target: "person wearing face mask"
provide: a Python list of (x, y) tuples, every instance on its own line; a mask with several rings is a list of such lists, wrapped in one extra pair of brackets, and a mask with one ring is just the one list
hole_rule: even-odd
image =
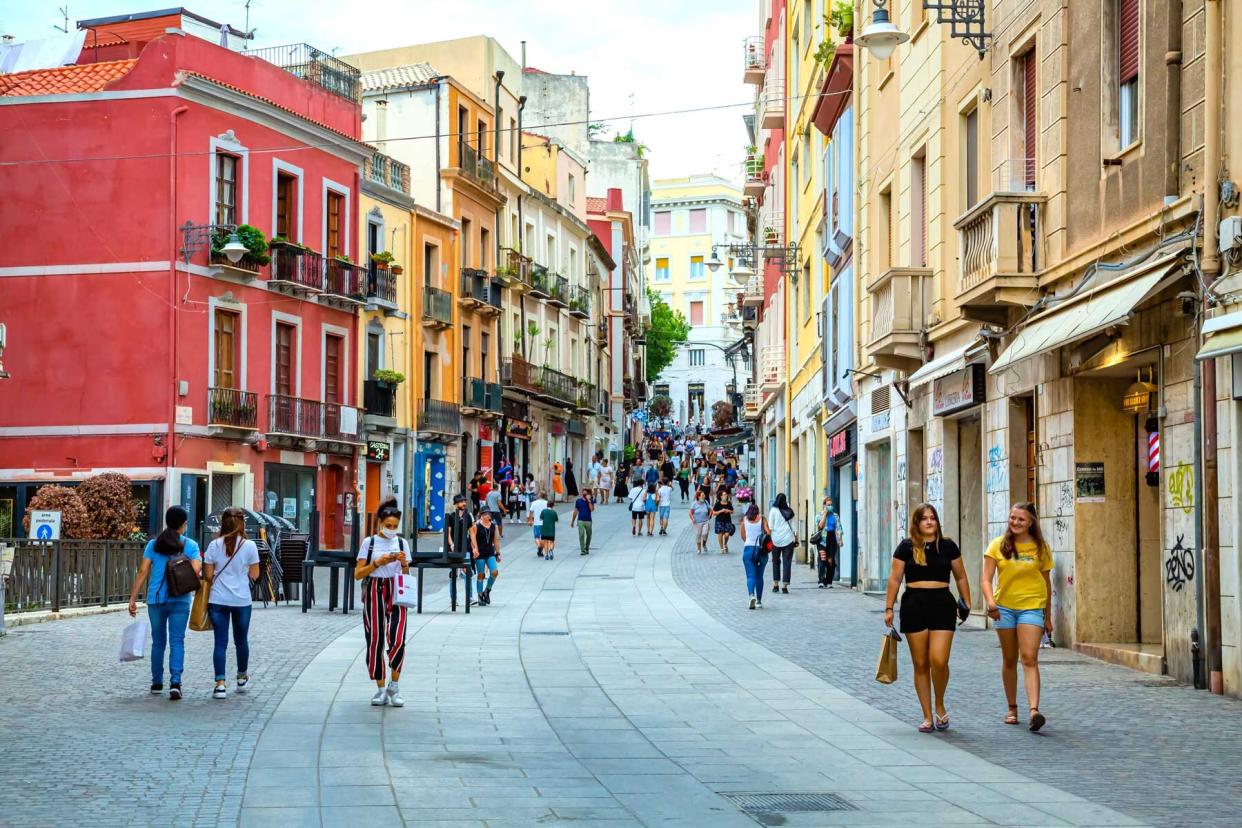
[[(363, 622), (368, 670), (378, 689), (371, 701), (372, 705), (402, 707), (405, 703), (400, 694), (398, 684), (405, 657), (406, 608), (393, 602), (396, 575), (409, 572), (409, 562), (404, 539), (398, 536), (402, 514), (395, 497), (389, 497), (380, 504), (377, 511), (378, 536), (370, 536), (363, 540), (358, 551), (355, 578), (363, 581)], [(391, 683), (385, 686), (385, 668), (391, 671)]]
[[(454, 508), (446, 520), (445, 535), (446, 548), (450, 556), (463, 561), (464, 577), (469, 578), (474, 566), (470, 561), (470, 545), (469, 534), (475, 520), (468, 510), (466, 497), (460, 493), (453, 497)], [(450, 569), (450, 599), (451, 607), (455, 612), (457, 604), (457, 567)]]
[(820, 589), (831, 589), (835, 575), (836, 565), (839, 555), (839, 543), (840, 521), (835, 512), (832, 499), (825, 496), (821, 515), (817, 526), (819, 539), (817, 543), (818, 571), (818, 584)]

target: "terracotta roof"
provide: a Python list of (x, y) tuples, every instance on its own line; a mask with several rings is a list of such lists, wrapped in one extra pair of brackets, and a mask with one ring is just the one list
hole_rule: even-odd
[(385, 90), (420, 86), (425, 85), (439, 76), (428, 62), (421, 62), (362, 73), (360, 80), (364, 92), (385, 91)]
[(136, 62), (136, 58), (106, 62), (27, 71), (15, 73), (0, 74), (0, 96), (11, 97), (69, 94), (100, 91), (109, 84), (128, 73)]
[(594, 197), (588, 196), (586, 199), (586, 209), (588, 214), (602, 214), (607, 212), (607, 199), (603, 197)]

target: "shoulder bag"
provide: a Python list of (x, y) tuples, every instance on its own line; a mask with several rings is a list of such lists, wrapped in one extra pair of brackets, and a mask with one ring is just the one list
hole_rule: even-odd
[(201, 578), (199, 585), (194, 594), (189, 621), (189, 628), (194, 631), (211, 631), (213, 627), (208, 610), (211, 590), (215, 579), (221, 575), (239, 554), (242, 544), (239, 544), (233, 556), (227, 558), (226, 563), (210, 580), (205, 577)]

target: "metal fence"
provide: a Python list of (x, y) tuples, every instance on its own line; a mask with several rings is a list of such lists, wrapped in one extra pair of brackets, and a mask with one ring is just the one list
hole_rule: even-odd
[(16, 538), (0, 538), (0, 544), (15, 547), (15, 553), (12, 571), (4, 593), (5, 613), (45, 610), (57, 611), (70, 607), (104, 606), (128, 602), (130, 588), (141, 561), (145, 541), (76, 540), (44, 541)]

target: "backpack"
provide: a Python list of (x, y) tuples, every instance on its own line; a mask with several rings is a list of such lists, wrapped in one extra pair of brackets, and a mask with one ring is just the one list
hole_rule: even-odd
[[(366, 561), (366, 565), (370, 565), (372, 560), (374, 545), (377, 536), (373, 535), (367, 539), (369, 541)], [(399, 548), (402, 553), (405, 553), (404, 537), (398, 535)], [(373, 576), (369, 574), (362, 579), (363, 586), (369, 586)]]
[(169, 597), (178, 597), (195, 592), (200, 587), (201, 578), (194, 568), (190, 558), (184, 555), (184, 542), (181, 550), (169, 556), (166, 564), (165, 585)]

